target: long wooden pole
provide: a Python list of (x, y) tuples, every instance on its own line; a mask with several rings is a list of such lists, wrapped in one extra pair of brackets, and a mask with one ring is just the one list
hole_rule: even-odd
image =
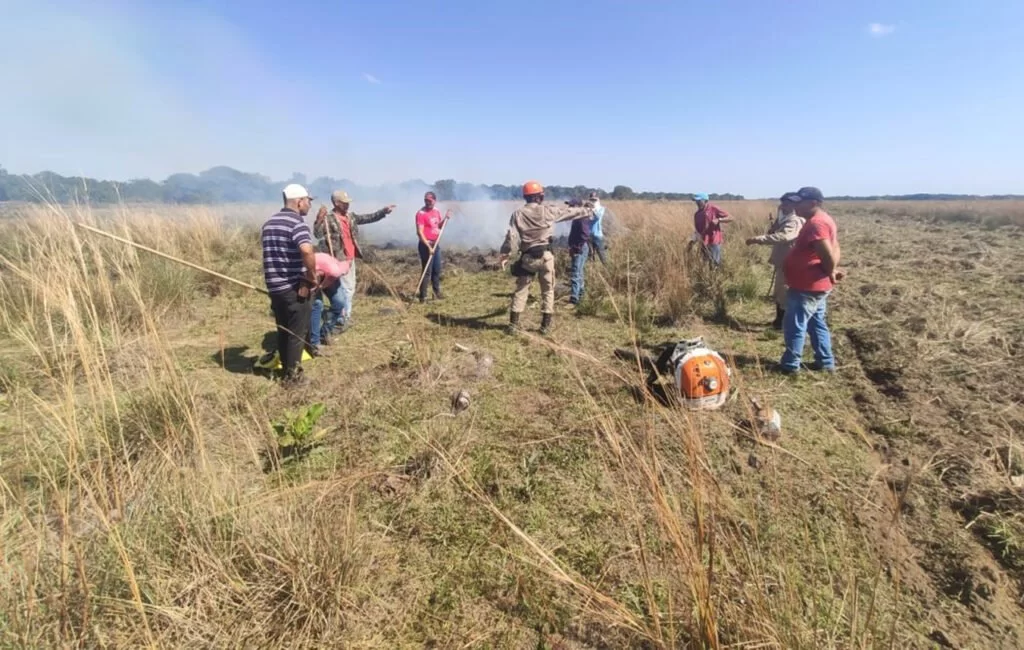
[(449, 219), (447, 216), (443, 222), (439, 231), (438, 236), (434, 243), (434, 252), (431, 252), (417, 285), (417, 292), (420, 291), (426, 275), (431, 266), (432, 261), (436, 252), (436, 245), (439, 243)]
[(325, 221), (324, 222), (326, 234), (326, 240), (329, 254), (333, 257), (335, 257), (333, 249), (331, 228), (330, 223), (329, 217), (331, 217), (333, 213), (329, 213), (324, 217)]
[(93, 227), (85, 224), (76, 222), (75, 225), (85, 230), (114, 240), (145, 251), (158, 256), (233, 283), (252, 290), (256, 291), (265, 295), (269, 295), (268, 291), (248, 283), (236, 279), (182, 259), (170, 255), (146, 246)]
[[(158, 256), (244, 287), (266, 295), (270, 295), (267, 290), (255, 286), (185, 260), (181, 259), (132, 241), (82, 223), (75, 222), (76, 226), (88, 231), (114, 240), (148, 252)], [(296, 333), (281, 325), (276, 325), (277, 328), (299, 339), (307, 346), (311, 345), (305, 336)]]

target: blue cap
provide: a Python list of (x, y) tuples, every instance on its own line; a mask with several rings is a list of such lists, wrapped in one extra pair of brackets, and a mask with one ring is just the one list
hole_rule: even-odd
[(708, 194), (704, 193), (695, 193), (693, 196), (693, 200), (696, 201), (707, 201), (710, 199), (709, 198)]
[(796, 193), (801, 199), (815, 201), (823, 202), (824, 198), (823, 194), (819, 188), (809, 186), (800, 188)]

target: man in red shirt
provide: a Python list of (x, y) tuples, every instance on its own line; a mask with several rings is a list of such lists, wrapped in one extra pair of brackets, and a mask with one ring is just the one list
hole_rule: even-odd
[(693, 198), (698, 208), (694, 215), (694, 227), (695, 231), (690, 244), (700, 241), (705, 255), (714, 266), (720, 266), (722, 261), (721, 248), (724, 239), (721, 224), (730, 223), (734, 220), (728, 213), (711, 203), (707, 194), (703, 193), (696, 193)]
[(424, 194), (424, 207), (417, 212), (415, 218), (418, 240), (418, 250), (421, 262), (421, 273), (426, 269), (428, 262), (430, 262), (430, 270), (423, 275), (423, 279), (418, 291), (420, 304), (426, 300), (427, 286), (428, 281), (432, 285), (434, 299), (443, 299), (440, 283), (441, 269), (441, 251), (438, 245), (438, 240), (442, 227), (452, 213), (449, 209), (443, 218), (439, 210), (435, 207), (436, 201), (436, 194), (431, 191)]
[[(352, 308), (356, 284), (356, 259), (361, 259), (362, 255), (358, 243), (359, 226), (376, 222), (384, 218), (394, 210), (395, 206), (391, 205), (369, 214), (355, 214), (349, 212), (351, 200), (346, 191), (339, 190), (332, 193), (331, 200), (334, 207), (332, 212), (319, 215), (314, 224), (314, 236), (320, 241), (320, 251), (331, 251), (337, 259), (349, 262), (349, 270), (339, 279), (343, 291), (335, 295), (345, 300), (341, 325), (342, 332), (351, 325)], [(323, 340), (323, 344), (329, 344), (329, 337)]]
[(826, 317), (827, 298), (836, 284), (845, 274), (839, 270), (840, 250), (836, 224), (830, 215), (822, 209), (824, 198), (820, 190), (814, 187), (805, 187), (795, 192), (799, 200), (796, 206), (796, 214), (806, 220), (784, 262), (783, 269), (788, 291), (783, 326), (785, 350), (780, 361), (780, 370), (785, 374), (799, 373), (805, 340), (809, 331), (815, 361), (810, 366), (811, 370), (835, 371), (835, 364)]

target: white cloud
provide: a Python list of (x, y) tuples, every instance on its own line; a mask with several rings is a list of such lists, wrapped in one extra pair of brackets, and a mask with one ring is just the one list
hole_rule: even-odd
[(868, 33), (873, 37), (879, 38), (887, 36), (893, 33), (896, 29), (895, 25), (878, 23), (871, 23), (868, 27)]
[(382, 83), (380, 80), (373, 75), (368, 73), (363, 73), (363, 78), (368, 82), (375, 85), (378, 85)]

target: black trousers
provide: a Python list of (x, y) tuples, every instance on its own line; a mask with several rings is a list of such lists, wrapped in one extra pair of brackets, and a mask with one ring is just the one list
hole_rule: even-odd
[[(435, 296), (441, 293), (440, 281), (442, 262), (440, 247), (435, 244), (435, 253), (431, 263), (431, 267), (424, 277), (423, 282), (418, 289), (419, 297), (425, 297), (427, 293), (427, 284), (430, 283)], [(418, 246), (418, 250), (421, 263), (421, 274), (426, 267), (430, 254), (429, 248), (421, 241)]]
[(309, 336), (312, 305), (312, 299), (308, 297), (304, 299), (300, 298), (293, 288), (286, 292), (271, 294), (271, 304), (277, 326), (277, 346), (284, 374), (289, 375), (293, 374), (300, 365), (305, 341)]

